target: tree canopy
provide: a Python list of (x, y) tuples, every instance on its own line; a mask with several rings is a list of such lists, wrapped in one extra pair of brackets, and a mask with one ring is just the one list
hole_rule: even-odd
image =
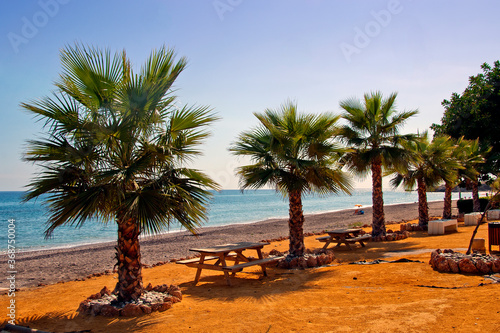
[(486, 63), (481, 66), (483, 72), (469, 78), (469, 84), (462, 94), (453, 93), (450, 99), (442, 101), (445, 111), (440, 124), (434, 124), (430, 127), (439, 135), (445, 134), (457, 139), (463, 136), (465, 139), (474, 140), (479, 138), (481, 150), (486, 151), (491, 147), (491, 151), (487, 158), (487, 163), (482, 165), (482, 173), (493, 173), (497, 174), (500, 169), (500, 133), (497, 128), (500, 128), (500, 118), (498, 114), (500, 107), (500, 61), (496, 61), (493, 67)]

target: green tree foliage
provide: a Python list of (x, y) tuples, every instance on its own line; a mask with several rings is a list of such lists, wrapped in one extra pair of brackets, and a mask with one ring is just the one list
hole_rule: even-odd
[(491, 152), (487, 157), (487, 162), (481, 166), (481, 173), (492, 173), (497, 174), (500, 170), (500, 123), (499, 111), (500, 109), (500, 61), (496, 61), (493, 67), (485, 63), (481, 66), (483, 73), (478, 74), (469, 78), (469, 84), (462, 94), (453, 93), (450, 99), (442, 101), (445, 111), (440, 124), (434, 124), (430, 127), (439, 135), (444, 134), (449, 135), (457, 139), (463, 136), (466, 139), (472, 140), (479, 139), (482, 151), (486, 151), (491, 147)]
[(206, 219), (206, 206), (211, 195), (208, 189), (216, 189), (218, 185), (202, 172), (186, 167), (186, 163), (201, 153), (198, 147), (209, 134), (207, 128), (216, 118), (207, 107), (175, 107), (176, 98), (171, 92), (171, 87), (186, 65), (186, 58), (175, 61), (174, 51), (164, 48), (153, 51), (138, 73), (134, 72), (124, 51), (113, 55), (107, 50), (77, 45), (61, 51), (62, 74), (56, 84), (58, 89), (54, 96), (21, 105), (44, 123), (47, 133), (43, 139), (29, 141), (25, 159), (40, 166), (43, 172), (35, 177), (25, 198), (29, 200), (47, 194), (50, 213), (46, 233), (49, 237), (57, 226), (68, 224), (78, 226), (93, 218), (105, 223), (113, 219), (118, 225), (118, 243), (117, 250), (118, 280), (115, 290), (119, 300), (137, 299), (143, 291), (139, 240), (140, 233), (158, 233), (169, 228), (171, 222), (176, 221), (192, 232)]
[(427, 133), (423, 133), (419, 140), (407, 143), (406, 148), (412, 157), (409, 161), (409, 165), (403, 169), (395, 169), (396, 174), (391, 181), (392, 186), (397, 187), (403, 184), (406, 190), (413, 190), (416, 184), (418, 193), (419, 205), (419, 225), (425, 226), (429, 222), (427, 199), (427, 188), (436, 186), (444, 180), (445, 182), (454, 183), (458, 175), (456, 170), (462, 167), (458, 160), (453, 158), (454, 144), (453, 140), (448, 136), (435, 137), (431, 142)]
[(336, 124), (340, 117), (329, 114), (299, 114), (297, 107), (293, 102), (287, 102), (277, 110), (268, 109), (263, 113), (254, 113), (260, 122), (259, 126), (250, 131), (241, 133), (236, 142), (229, 148), (234, 155), (250, 157), (253, 163), (239, 167), (237, 172), (240, 178), (240, 185), (242, 189), (256, 189), (268, 185), (274, 186), (283, 196), (289, 198), (289, 225), (290, 237), (289, 256), (303, 256), (305, 248), (304, 244), (303, 227), (304, 219), (302, 205), (302, 195), (312, 192), (322, 194), (345, 192), (350, 194), (351, 188), (350, 179), (341, 169), (338, 161), (344, 150), (333, 141), (338, 131)]
[(452, 215), (452, 189), (459, 184), (462, 180), (466, 179), (472, 182), (473, 186), (476, 190), (473, 196), (477, 207), (479, 198), (477, 194), (477, 186), (479, 173), (478, 170), (478, 166), (484, 162), (483, 152), (480, 150), (479, 139), (473, 140), (467, 140), (462, 137), (454, 141), (454, 144), (452, 149), (452, 153), (450, 158), (455, 160), (462, 166), (456, 169), (456, 177), (450, 178), (448, 180), (444, 179), (445, 183), (445, 194), (443, 212), (443, 219), (451, 219)]

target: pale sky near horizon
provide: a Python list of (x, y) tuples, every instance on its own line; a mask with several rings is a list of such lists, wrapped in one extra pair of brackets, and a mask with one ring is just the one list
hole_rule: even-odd
[[(125, 49), (137, 70), (153, 49), (166, 45), (174, 48), (179, 56), (186, 56), (190, 64), (175, 83), (180, 103), (210, 105), (221, 119), (212, 128), (213, 135), (204, 147), (205, 155), (195, 163), (196, 167), (208, 173), (227, 190), (239, 187), (233, 169), (244, 162), (230, 155), (228, 148), (239, 133), (258, 124), (252, 112), (261, 112), (268, 108), (277, 108), (288, 99), (296, 101), (301, 111), (313, 113), (329, 111), (340, 114), (339, 102), (350, 97), (362, 97), (364, 93), (379, 90), (386, 95), (398, 91), (397, 105), (399, 110), (418, 109), (420, 113), (406, 124), (404, 132), (427, 131), (432, 123), (439, 123), (443, 113), (441, 102), (455, 92), (461, 93), (468, 84), (468, 77), (480, 73), (482, 62), (492, 63), (500, 58), (500, 23), (498, 16), (500, 5), (499, 1), (476, 1), (330, 0), (191, 0), (100, 1), (54, 0), (26, 1), (5, 0), (0, 2), (0, 99), (1, 103), (0, 140), (0, 191), (24, 189), (35, 171), (33, 166), (20, 160), (26, 141), (40, 136), (41, 126), (18, 105), (51, 94), (60, 71), (59, 52), (66, 45), (78, 42), (118, 51)], [(365, 180), (357, 186), (369, 187), (369, 181)]]

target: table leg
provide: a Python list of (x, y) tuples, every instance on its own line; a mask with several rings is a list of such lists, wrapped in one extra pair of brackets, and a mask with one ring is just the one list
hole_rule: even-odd
[[(231, 286), (230, 276), (228, 272), (224, 270), (223, 272), (226, 279), (228, 285)], [(223, 254), (221, 257), (221, 261), (222, 267), (226, 267), (227, 266), (225, 258), (226, 254)]]
[[(242, 255), (242, 251), (235, 251), (236, 255), (235, 261), (234, 265), (236, 265), (240, 262), (240, 258), (246, 258)], [(235, 276), (236, 272), (232, 272), (231, 275), (231, 276)]]
[[(257, 251), (258, 257), (259, 259), (263, 259), (263, 256), (260, 248), (258, 248)], [(261, 266), (263, 275), (266, 276), (267, 276), (267, 274), (266, 267), (262, 265)]]
[[(199, 266), (198, 265), (197, 272), (195, 278), (194, 284), (196, 285), (199, 281), (201, 274), (202, 268)], [(203, 264), (204, 263), (205, 255), (203, 254), (201, 254), (199, 262), (199, 264)]]

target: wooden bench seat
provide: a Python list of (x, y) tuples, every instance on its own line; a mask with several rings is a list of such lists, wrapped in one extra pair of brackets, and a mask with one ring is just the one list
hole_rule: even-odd
[[(195, 257), (197, 258), (181, 260), (176, 261), (177, 264), (190, 264), (199, 263), (200, 259), (200, 257)], [(217, 256), (205, 256), (204, 261), (219, 259), (221, 259)], [(226, 260), (235, 260), (236, 256), (236, 254), (231, 254), (226, 257)]]
[(332, 238), (329, 236), (322, 236), (324, 237), (319, 237), (315, 239), (319, 241), (322, 242), (326, 242), (330, 240)]
[(242, 270), (244, 268), (257, 265), (261, 265), (262, 266), (279, 260), (285, 258), (282, 256), (278, 256), (280, 257), (270, 257), (261, 259), (253, 260), (235, 265), (223, 267), (223, 270), (228, 271), (234, 272), (238, 272)]

